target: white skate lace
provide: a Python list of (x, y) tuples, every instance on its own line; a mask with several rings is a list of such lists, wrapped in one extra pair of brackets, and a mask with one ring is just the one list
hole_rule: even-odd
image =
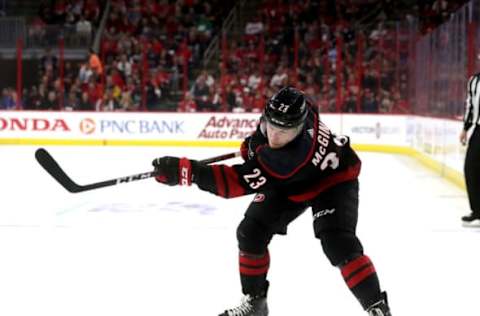
[(242, 299), (241, 305), (233, 309), (227, 310), (228, 316), (244, 316), (248, 315), (248, 313), (252, 311), (253, 307), (252, 303), (251, 302), (252, 299), (250, 295), (245, 295)]

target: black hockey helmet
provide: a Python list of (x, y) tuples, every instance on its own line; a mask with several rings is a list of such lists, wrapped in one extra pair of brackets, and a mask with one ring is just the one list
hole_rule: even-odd
[(303, 123), (307, 117), (308, 111), (305, 95), (300, 91), (292, 87), (286, 87), (277, 92), (268, 102), (264, 110), (263, 115), (267, 122), (275, 126), (282, 128), (291, 128), (296, 127)]

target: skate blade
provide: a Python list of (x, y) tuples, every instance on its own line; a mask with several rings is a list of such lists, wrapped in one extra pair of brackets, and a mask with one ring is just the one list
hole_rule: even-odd
[(472, 228), (472, 227), (476, 228), (480, 228), (480, 219), (475, 219), (475, 220), (468, 222), (463, 221), (462, 224), (463, 227)]

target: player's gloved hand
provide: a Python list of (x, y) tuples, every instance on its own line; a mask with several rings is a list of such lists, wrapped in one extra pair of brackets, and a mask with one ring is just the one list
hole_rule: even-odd
[(250, 153), (249, 155), (250, 149), (250, 142), (251, 138), (250, 136), (246, 138), (245, 138), (240, 147), (240, 149), (241, 157), (242, 157), (244, 161), (246, 161), (250, 159)]
[(152, 163), (155, 169), (153, 170), (158, 174), (155, 178), (158, 182), (172, 186), (179, 185), (191, 185), (192, 181), (192, 164), (190, 160), (186, 158), (181, 158), (166, 156), (164, 157), (156, 158)]

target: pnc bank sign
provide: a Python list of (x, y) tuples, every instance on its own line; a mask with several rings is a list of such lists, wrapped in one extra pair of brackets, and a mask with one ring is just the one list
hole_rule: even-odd
[(138, 134), (142, 135), (149, 134), (184, 134), (183, 121), (171, 120), (172, 121), (162, 120), (152, 120), (136, 119), (120, 120), (122, 119), (110, 120), (104, 119), (96, 120), (89, 118), (85, 118), (80, 121), (79, 128), (81, 133), (87, 135), (95, 133), (106, 134), (130, 134), (128, 135)]

